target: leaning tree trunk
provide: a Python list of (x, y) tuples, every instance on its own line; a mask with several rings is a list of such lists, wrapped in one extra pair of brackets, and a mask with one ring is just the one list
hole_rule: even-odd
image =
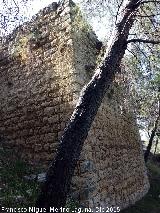
[(153, 141), (157, 131), (158, 127), (159, 119), (159, 115), (157, 119), (156, 119), (154, 127), (151, 134), (147, 148), (144, 155), (145, 162), (147, 162), (149, 157), (150, 152), (152, 147)]
[(152, 147), (153, 141), (157, 131), (159, 123), (160, 117), (160, 96), (159, 98), (160, 86), (158, 89), (158, 118), (157, 116), (156, 120), (154, 124), (154, 127), (151, 133), (151, 134), (147, 148), (145, 152), (144, 157), (145, 162), (147, 162), (149, 157), (150, 152)]
[(83, 89), (79, 98), (78, 102), (67, 126), (60, 140), (60, 144), (58, 149), (58, 153), (55, 159), (52, 163), (48, 170), (45, 183), (42, 187), (41, 191), (36, 203), (36, 207), (42, 207), (47, 209), (47, 212), (49, 212), (49, 207), (55, 207), (57, 208), (64, 207), (66, 202), (67, 196), (69, 192), (72, 177), (84, 143), (85, 139), (87, 138), (88, 132), (95, 117), (98, 109), (101, 103), (105, 93), (113, 82), (117, 68), (119, 67), (124, 54), (127, 47), (127, 40), (130, 28), (133, 24), (135, 17), (135, 13), (137, 9), (140, 4), (140, 0), (129, 0), (127, 4), (123, 9), (118, 22), (115, 27), (114, 35), (113, 36), (109, 47), (106, 53), (102, 64), (96, 71), (90, 82)]
[(157, 149), (157, 148), (159, 140), (158, 141), (158, 136), (157, 138), (155, 146), (154, 155), (155, 157)]

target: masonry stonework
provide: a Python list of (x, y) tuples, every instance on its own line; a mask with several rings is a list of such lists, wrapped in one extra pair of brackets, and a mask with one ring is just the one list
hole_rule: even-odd
[[(53, 3), (38, 13), (30, 22), (25, 24), (17, 29), (1, 44), (0, 59), (0, 133), (1, 139), (9, 146), (20, 153), (22, 158), (33, 164), (39, 164), (48, 165), (56, 154), (58, 143), (58, 139), (60, 138), (73, 110), (82, 87), (89, 81), (93, 73), (93, 69), (96, 65), (99, 52), (100, 43), (92, 30), (83, 19), (80, 11), (74, 3), (68, 0), (60, 3)], [(84, 145), (72, 182), (71, 196), (80, 201), (82, 206), (93, 207), (119, 206), (120, 208), (124, 208), (143, 197), (148, 192), (149, 184), (143, 157), (143, 153), (135, 117), (132, 111), (124, 89), (122, 89), (122, 84), (117, 80), (104, 99), (99, 109)]]

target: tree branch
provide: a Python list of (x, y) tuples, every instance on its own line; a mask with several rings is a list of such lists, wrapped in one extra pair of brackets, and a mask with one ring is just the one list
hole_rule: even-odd
[(133, 42), (133, 43), (137, 42), (141, 43), (139, 42), (145, 43), (156, 44), (160, 44), (160, 40), (155, 41), (155, 40), (139, 39), (131, 39), (127, 41), (127, 44)]
[(140, 4), (153, 3), (160, 3), (160, 1), (156, 1), (152, 0), (150, 1), (142, 1)]
[(159, 16), (160, 14), (153, 14), (149, 15), (135, 15), (138, 17), (144, 18), (148, 18), (152, 17)]

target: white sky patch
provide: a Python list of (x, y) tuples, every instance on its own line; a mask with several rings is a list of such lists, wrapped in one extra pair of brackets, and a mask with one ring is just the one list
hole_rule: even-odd
[[(29, 1), (25, 4), (22, 2), (25, 0), (15, 0), (16, 3), (17, 4), (15, 5), (13, 0), (4, 0), (6, 1), (6, 5), (4, 5), (3, 0), (0, 0), (0, 14), (2, 14), (7, 15), (9, 12), (8, 18), (8, 19), (12, 21), (8, 21), (6, 28), (7, 30), (2, 26), (0, 29), (0, 36), (2, 36), (10, 32), (19, 25), (23, 24), (23, 22), (29, 21), (32, 17), (32, 16), (36, 14), (42, 9), (50, 4), (54, 2), (60, 2), (57, 0), (27, 0)], [(104, 40), (105, 37), (110, 35), (111, 28), (109, 25), (109, 19), (107, 22), (107, 14), (106, 16), (101, 18), (101, 20), (99, 20), (93, 16), (91, 16), (88, 20), (92, 27), (95, 32), (100, 40)], [(19, 7), (19, 11), (17, 15), (16, 14), (16, 11), (14, 10), (10, 13), (10, 11), (7, 9), (10, 8), (16, 8), (16, 5), (18, 6)], [(81, 4), (78, 4), (81, 1), (79, 0), (74, 0), (75, 4), (76, 2), (80, 7), (81, 9)], [(15, 15), (16, 15), (17, 19), (16, 21), (15, 19)]]
[[(88, 11), (87, 12), (87, 20), (88, 22), (92, 27), (94, 31), (100, 40), (105, 41), (103, 40), (107, 40), (110, 38), (113, 24), (114, 24), (112, 19), (111, 21), (111, 17), (112, 9), (109, 13), (109, 8), (105, 9), (104, 8), (106, 8), (106, 6), (103, 8), (103, 6), (97, 5), (96, 0), (94, 5), (94, 2), (93, 4), (93, 8)], [(75, 4), (76, 2), (81, 9), (83, 14), (84, 5), (83, 4), (83, 0), (74, 0)], [(88, 12), (91, 10), (93, 12)], [(86, 15), (84, 12), (84, 16)], [(87, 4), (86, 2), (85, 7)], [(89, 6), (88, 6), (89, 8), (91, 7)]]
[(106, 26), (106, 18), (102, 18), (100, 23), (99, 20), (93, 19), (90, 23), (93, 28), (93, 29), (96, 33), (98, 37), (100, 40), (105, 40), (103, 39), (107, 36), (108, 37), (110, 37), (111, 33), (111, 28), (108, 26)]
[(48, 6), (50, 4), (54, 2), (59, 2), (55, 0), (54, 1), (52, 0), (44, 0), (46, 1), (42, 0), (37, 0), (39, 1), (33, 0), (31, 4), (30, 5), (30, 15), (32, 16), (39, 12), (39, 10), (43, 9), (43, 8)]
[(143, 141), (148, 141), (149, 139), (149, 137), (146, 131), (142, 130), (139, 130), (142, 142)]

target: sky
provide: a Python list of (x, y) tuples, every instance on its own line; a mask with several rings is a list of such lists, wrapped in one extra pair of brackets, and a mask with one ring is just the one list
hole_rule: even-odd
[[(59, 2), (56, 0), (27, 0), (26, 7), (23, 2), (25, 0), (5, 0), (6, 4), (6, 6), (3, 2), (3, 0), (0, 0), (0, 14), (8, 14), (9, 12), (12, 14), (6, 18), (13, 19), (11, 23), (10, 21), (8, 26), (9, 32), (14, 29), (17, 25), (18, 21), (15, 21), (15, 19), (13, 17), (16, 15), (20, 21), (21, 25), (24, 21), (30, 20), (32, 16), (38, 13), (38, 11), (42, 9), (47, 6), (53, 2)], [(99, 20), (93, 16), (90, 16), (88, 20), (91, 25), (96, 33), (100, 40), (104, 40), (105, 36), (108, 35), (110, 28), (106, 26), (106, 16), (101, 18), (101, 20)], [(1, 26), (0, 29), (0, 36), (1, 36), (6, 33), (4, 30), (4, 26)], [(20, 9), (19, 10), (17, 15), (16, 5), (18, 5)], [(79, 0), (74, 0), (74, 2), (78, 3), (81, 1)], [(9, 7), (12, 8), (12, 11), (10, 11), (8, 9)], [(0, 21), (2, 22), (2, 17)], [(81, 6), (81, 4), (78, 5)]]
[[(5, 3), (3, 3), (3, 0), (0, 0), (0, 14), (4, 14), (2, 15), (7, 17), (5, 18), (11, 20), (8, 25), (7, 29), (10, 29), (7, 31), (10, 31), (14, 29), (19, 21), (21, 25), (24, 21), (26, 21), (30, 20), (32, 16), (36, 14), (41, 9), (47, 6), (54, 1), (52, 0), (13, 0), (5, 0)], [(2, 26), (0, 29), (0, 37), (3, 33), (5, 34), (4, 28), (6, 27)], [(1, 23), (3, 23), (3, 20), (1, 15)], [(19, 8), (19, 11), (18, 11), (16, 6), (20, 7)], [(16, 16), (18, 19), (17, 21), (15, 18)], [(27, 1), (27, 3), (24, 3), (24, 1)], [(55, 1), (57, 0), (53, 0)], [(10, 8), (12, 9), (9, 9)]]
[(44, 0), (46, 1), (42, 0), (37, 0), (39, 1), (33, 0), (30, 5), (31, 11), (30, 10), (31, 15), (33, 15), (37, 13), (38, 13), (39, 10), (45, 7), (46, 7), (53, 2), (59, 2), (56, 0), (52, 1), (54, 0)]

